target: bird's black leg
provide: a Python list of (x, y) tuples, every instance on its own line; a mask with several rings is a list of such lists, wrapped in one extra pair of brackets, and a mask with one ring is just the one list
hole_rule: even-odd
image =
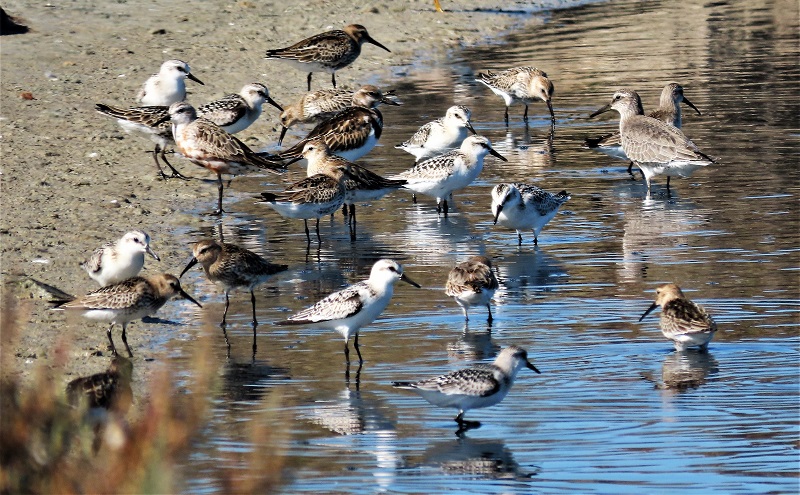
[(113, 356), (117, 356), (118, 354), (113, 341), (112, 334), (113, 322), (107, 330), (107, 334), (110, 344)]
[(354, 347), (357, 353), (359, 360), (359, 364), (363, 363), (363, 359), (361, 354), (360, 351), (358, 341), (358, 333), (356, 333), (354, 341)]
[(317, 218), (316, 223), (316, 237), (317, 235), (318, 244), (321, 243), (321, 240), (319, 226), (319, 218)]
[(334, 90), (336, 88), (336, 84), (335, 73), (332, 73), (332, 82)]
[(509, 116), (508, 112), (509, 108), (510, 107), (506, 106), (505, 111), (504, 118), (506, 126), (507, 127), (508, 127), (509, 121)]
[(124, 343), (129, 356), (129, 358), (130, 358), (134, 357), (127, 342), (126, 329), (127, 324), (123, 324), (122, 327), (123, 327), (122, 336), (123, 343)]
[(307, 81), (308, 91), (311, 91), (311, 88), (312, 72), (309, 72), (308, 76), (307, 77)]
[(307, 223), (307, 219), (304, 219), (305, 233), (307, 237), (307, 244), (311, 245), (310, 244), (311, 241), (310, 236), (310, 232)]
[(189, 178), (183, 175), (176, 169), (170, 164), (166, 158), (166, 149), (160, 149), (159, 155), (164, 163), (171, 169), (172, 173), (170, 176), (165, 176), (165, 178), (178, 178), (184, 180), (189, 180)]

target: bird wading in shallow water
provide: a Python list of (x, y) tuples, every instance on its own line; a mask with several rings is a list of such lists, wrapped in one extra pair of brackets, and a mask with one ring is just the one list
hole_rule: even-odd
[(640, 322), (650, 313), (658, 307), (662, 308), (660, 319), (660, 327), (663, 335), (673, 342), (676, 350), (681, 351), (694, 346), (705, 352), (717, 329), (716, 323), (704, 308), (688, 299), (674, 282), (657, 287), (656, 292), (656, 297), (655, 301), (640, 318)]
[(361, 328), (374, 322), (388, 305), (392, 297), (395, 283), (401, 280), (417, 288), (421, 286), (406, 276), (401, 265), (392, 260), (384, 259), (373, 264), (369, 279), (352, 285), (326, 297), (314, 305), (293, 315), (286, 320), (276, 323), (280, 325), (310, 325), (314, 327), (334, 330), (341, 334), (345, 341), (344, 352), (348, 365), (350, 361), (348, 343), (351, 336), (355, 336), (354, 347), (359, 359), (359, 363), (363, 363), (358, 341), (359, 332)]
[(686, 137), (681, 130), (668, 123), (641, 114), (641, 100), (637, 92), (627, 89), (620, 89), (615, 92), (611, 102), (593, 113), (590, 118), (615, 109), (620, 115), (620, 132), (622, 148), (628, 158), (639, 167), (646, 181), (648, 198), (651, 190), (651, 178), (662, 174), (667, 176), (667, 190), (669, 194), (669, 181), (671, 176), (689, 177), (695, 170), (712, 164), (716, 161), (700, 151), (696, 145)]
[(524, 367), (539, 373), (541, 372), (529, 361), (527, 351), (515, 345), (511, 345), (501, 351), (492, 364), (479, 364), (437, 377), (415, 382), (393, 382), (393, 387), (411, 390), (417, 393), (430, 403), (437, 406), (456, 408), (459, 412), (455, 419), (460, 428), (457, 433), (480, 426), (480, 422), (463, 420), (463, 416), (467, 410), (493, 406), (502, 401), (512, 387), (518, 371)]

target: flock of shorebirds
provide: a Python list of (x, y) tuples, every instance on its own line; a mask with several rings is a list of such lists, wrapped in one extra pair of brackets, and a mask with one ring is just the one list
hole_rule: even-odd
[[(286, 48), (267, 51), (267, 58), (285, 61), (308, 73), (308, 93), (285, 109), (272, 99), (265, 84), (249, 83), (239, 92), (196, 108), (186, 102), (186, 79), (202, 84), (183, 60), (168, 60), (144, 85), (137, 98), (141, 105), (130, 109), (97, 103), (96, 111), (114, 118), (127, 131), (145, 135), (155, 143), (153, 154), (158, 173), (165, 179), (184, 176), (168, 162), (165, 152), (171, 146), (182, 157), (217, 174), (218, 191), (216, 215), (223, 214), (223, 175), (259, 170), (282, 174), (290, 163), (303, 159), (308, 161), (307, 177), (277, 192), (264, 192), (258, 199), (285, 217), (303, 219), (308, 243), (312, 242), (307, 220), (316, 220), (316, 236), (320, 242), (319, 219), (343, 208), (355, 237), (355, 203), (376, 200), (400, 188), (435, 198), (439, 214), (447, 215), (453, 192), (467, 187), (481, 172), (486, 154), (505, 160), (470, 124), (470, 109), (459, 105), (449, 108), (443, 118), (424, 125), (398, 148), (415, 156), (415, 166), (393, 177), (383, 177), (354, 161), (367, 154), (382, 136), (383, 120), (378, 104), (397, 105), (392, 93), (367, 85), (354, 92), (336, 88), (335, 72), (356, 60), (365, 42), (390, 51), (369, 35), (365, 27), (356, 24), (310, 37)], [(133, 357), (125, 335), (128, 323), (152, 314), (176, 295), (202, 306), (181, 288), (179, 277), (167, 274), (138, 277), (147, 254), (159, 260), (146, 233), (135, 229), (117, 241), (100, 247), (82, 266), (102, 288), (80, 297), (61, 296), (58, 308), (111, 324), (106, 332), (113, 354), (117, 355), (111, 331), (119, 323), (128, 355)], [(695, 109), (677, 83), (665, 87), (659, 111), (645, 116), (639, 96), (632, 90), (617, 90), (611, 102), (593, 115), (612, 109), (620, 113), (620, 132), (588, 141), (589, 146), (629, 160), (641, 170), (649, 189), (653, 176), (684, 176), (713, 162), (681, 132), (681, 101)], [(363, 361), (358, 342), (359, 330), (377, 319), (389, 303), (396, 283), (401, 280), (419, 288), (395, 261), (383, 259), (375, 263), (368, 280), (351, 285), (276, 324), (307, 325), (339, 331), (345, 341), (345, 356), (349, 365), (349, 341), (352, 336), (360, 365)], [(525, 350), (513, 345), (503, 350), (493, 364), (476, 366), (418, 383), (394, 382), (396, 387), (412, 389), (434, 405), (457, 408), (459, 428), (475, 426), (462, 418), (465, 410), (493, 405), (503, 399), (523, 366), (539, 372), (529, 361)], [(199, 263), (210, 280), (224, 287), (226, 304), (221, 326), (225, 330), (230, 291), (239, 287), (251, 291), (254, 336), (257, 324), (254, 288), (288, 266), (272, 263), (245, 248), (206, 238), (193, 245), (193, 257), (180, 276)], [(502, 183), (492, 189), (493, 222), (517, 230), (520, 245), (523, 230), (533, 230), (535, 245), (540, 231), (570, 197), (565, 190), (555, 195), (527, 183)], [(713, 319), (671, 283), (658, 288), (656, 301), (643, 317), (661, 305), (661, 330), (680, 350), (692, 345), (706, 348), (716, 329)], [(529, 104), (541, 100), (547, 105), (554, 129), (553, 84), (544, 72), (530, 66), (477, 74), (476, 80), (504, 99), (506, 124), (510, 105), (524, 104), (526, 125)], [(455, 267), (449, 274), (445, 292), (460, 305), (467, 320), (470, 307), (485, 306), (492, 321), (490, 302), (499, 285), (488, 257), (475, 256)], [(234, 136), (258, 119), (266, 102), (280, 110), (281, 144), (288, 128), (301, 123), (317, 123), (305, 138), (278, 154), (254, 151)], [(330, 72), (334, 89), (310, 91), (313, 72)]]

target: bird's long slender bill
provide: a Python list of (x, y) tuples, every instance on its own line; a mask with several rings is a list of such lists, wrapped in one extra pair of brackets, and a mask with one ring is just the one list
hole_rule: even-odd
[(180, 274), (179, 277), (180, 278), (190, 269), (199, 262), (198, 261), (195, 257), (192, 257), (192, 258), (187, 265)]
[(554, 129), (555, 127), (555, 119), (554, 112), (551, 101), (546, 101), (547, 106), (549, 110), (551, 117), (551, 128)]
[(372, 44), (379, 47), (388, 52), (391, 53), (391, 51), (383, 45), (369, 36), (364, 36), (364, 41)]
[(202, 305), (182, 289), (180, 289), (179, 292), (180, 296), (184, 299), (188, 300), (197, 305), (198, 307), (202, 308)]
[(284, 165), (287, 167), (292, 164), (305, 158), (303, 155), (300, 155), (296, 157), (291, 159), (287, 162), (286, 161)]
[(160, 261), (160, 259), (158, 255), (149, 247), (151, 246), (147, 246), (146, 251), (146, 253), (150, 254), (152, 257), (158, 261)]
[(270, 104), (282, 112), (285, 110), (274, 100), (270, 97), (269, 96), (266, 98), (266, 102)]
[(527, 368), (532, 370), (538, 374), (542, 374), (541, 373), (530, 361), (526, 361), (526, 366)]
[(607, 104), (590, 115), (589, 118), (592, 118), (608, 111), (611, 110), (611, 103)]
[(494, 220), (493, 224), (496, 225), (500, 214), (502, 210), (504, 205), (502, 203), (498, 205), (498, 206), (494, 216)]
[(404, 274), (399, 279), (417, 288), (422, 288), (419, 284), (412, 280)]
[(384, 104), (395, 106), (400, 106), (400, 103), (390, 98), (386, 98), (388, 93), (382, 96), (379, 101)]
[(698, 115), (702, 115), (698, 108), (684, 96), (682, 101), (690, 107), (695, 110)]
[(491, 149), (490, 148), (489, 153), (505, 162), (509, 161), (503, 156), (493, 149)]
[(281, 132), (279, 137), (278, 144), (280, 147), (282, 144), (282, 142), (288, 130), (288, 127), (282, 126)]
[(640, 318), (639, 320), (640, 322), (649, 314), (658, 307), (658, 304), (654, 303), (644, 312), (644, 313)]
[(477, 133), (476, 131), (470, 122), (466, 122), (465, 127), (473, 133), (473, 135), (477, 135)]
[(192, 74), (191, 73), (187, 73), (187, 78), (201, 85), (204, 85), (204, 83)]

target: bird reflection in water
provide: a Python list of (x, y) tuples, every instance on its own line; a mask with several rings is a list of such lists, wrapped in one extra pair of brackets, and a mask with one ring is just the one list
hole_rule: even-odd
[(499, 345), (493, 343), (491, 337), (492, 324), (490, 321), (483, 324), (477, 325), (473, 325), (473, 329), (470, 329), (469, 323), (465, 322), (463, 330), (458, 339), (447, 344), (448, 357), (450, 362), (455, 362), (466, 361), (475, 362), (484, 361), (496, 357), (497, 353), (500, 349)]
[(718, 373), (718, 363), (709, 352), (703, 352), (693, 349), (683, 351), (676, 351), (667, 355), (662, 364), (662, 374), (661, 381), (654, 386), (659, 389), (677, 392), (681, 392), (697, 388), (706, 383), (709, 377)]
[(435, 444), (422, 453), (422, 458), (418, 464), (408, 464), (406, 468), (434, 467), (447, 475), (479, 477), (485, 479), (527, 479), (536, 475), (537, 471), (525, 472), (515, 460), (512, 453), (502, 440), (492, 439), (472, 439), (462, 435), (455, 440), (448, 440)]

